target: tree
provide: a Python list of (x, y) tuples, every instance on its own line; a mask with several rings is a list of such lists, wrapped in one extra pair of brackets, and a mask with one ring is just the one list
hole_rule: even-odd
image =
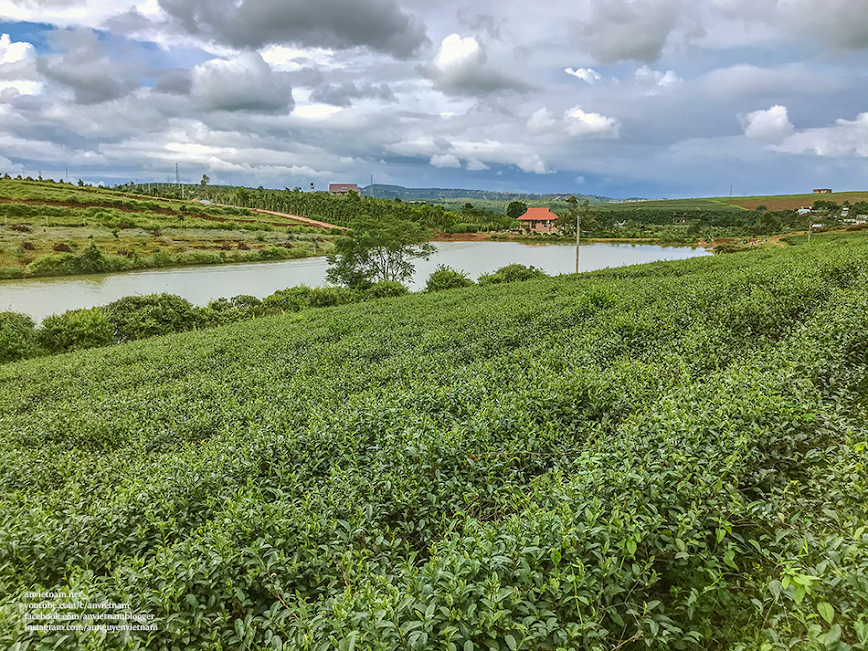
[(236, 194), (237, 200), (240, 205), (246, 206), (250, 198), (250, 192), (245, 188), (242, 187), (237, 189)]
[(203, 176), (200, 182), (201, 186), (206, 186), (210, 183), (210, 179), (207, 174), (203, 174)]
[(411, 259), (426, 258), (434, 252), (434, 247), (428, 241), (431, 234), (423, 225), (383, 215), (377, 219), (365, 214), (351, 223), (349, 235), (336, 241), (334, 250), (328, 257), (330, 267), (327, 273), (327, 281), (356, 289), (365, 289), (380, 281), (405, 282), (412, 276), (414, 269)]
[(528, 207), (526, 203), (521, 201), (515, 200), (509, 203), (507, 209), (507, 215), (513, 219), (517, 219), (527, 212)]
[(596, 230), (597, 226), (596, 218), (588, 200), (586, 200), (579, 206), (577, 199), (571, 196), (568, 202), (569, 207), (567, 211), (559, 216), (555, 223), (556, 227), (562, 235), (569, 237), (575, 237), (576, 233), (577, 217), (581, 216), (581, 227), (583, 232)]

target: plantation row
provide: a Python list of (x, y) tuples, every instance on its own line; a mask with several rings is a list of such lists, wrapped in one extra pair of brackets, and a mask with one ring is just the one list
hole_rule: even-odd
[[(13, 649), (384, 649), (505, 650), (528, 649), (803, 649), (864, 650), (868, 645), (868, 239), (853, 236), (740, 256), (722, 256), (406, 296), (272, 317), (0, 366), (0, 646)], [(88, 603), (129, 603), (132, 613), (155, 615), (153, 632), (25, 631), (27, 592), (74, 590)]]
[[(261, 300), (254, 296), (246, 295), (216, 299), (204, 307), (195, 306), (179, 296), (164, 294), (125, 297), (106, 306), (74, 310), (47, 317), (38, 330), (29, 315), (12, 312), (0, 312), (0, 363), (115, 344), (156, 336), (218, 326), (254, 318), (321, 307), (329, 307), (409, 294), (409, 289), (399, 282), (381, 281), (363, 289), (336, 287), (315, 288), (300, 286), (277, 291)], [(520, 281), (545, 275), (541, 270), (513, 263), (490, 274), (484, 274), (478, 279), (481, 285)], [(425, 291), (430, 292), (476, 284), (463, 273), (441, 265), (428, 279)]]

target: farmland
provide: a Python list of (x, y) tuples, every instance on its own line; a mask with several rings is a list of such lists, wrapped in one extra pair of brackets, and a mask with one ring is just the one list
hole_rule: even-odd
[[(868, 285), (868, 237), (852, 234), (746, 253), (459, 289), (278, 315), (195, 331), (0, 366), (0, 647), (19, 650), (68, 649), (486, 649), (856, 649), (868, 647)], [(153, 631), (26, 631), (27, 592), (79, 592), (81, 602), (130, 604), (120, 613), (155, 616)]]
[(330, 249), (333, 236), (323, 229), (311, 228), (296, 220), (241, 208), (213, 206), (191, 202), (153, 200), (146, 197), (128, 196), (98, 188), (2, 179), (0, 183), (0, 278), (63, 275), (178, 265), (295, 258), (321, 254)]
[(755, 210), (757, 206), (764, 205), (770, 210), (774, 211), (787, 210), (795, 210), (805, 207), (811, 207), (816, 200), (831, 201), (840, 204), (847, 201), (851, 204), (868, 201), (868, 192), (837, 192), (839, 193), (820, 194), (757, 196), (734, 198), (717, 198), (712, 200), (721, 204), (741, 207), (750, 210)]

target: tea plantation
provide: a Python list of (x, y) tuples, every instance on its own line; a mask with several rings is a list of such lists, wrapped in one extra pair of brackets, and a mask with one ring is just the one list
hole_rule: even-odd
[[(295, 313), (0, 366), (0, 649), (277, 649), (403, 650), (868, 649), (868, 238), (853, 236), (772, 250), (452, 290)], [(43, 591), (79, 593), (79, 602), (129, 604), (129, 610), (77, 607), (85, 615), (153, 615), (151, 631), (26, 630)]]

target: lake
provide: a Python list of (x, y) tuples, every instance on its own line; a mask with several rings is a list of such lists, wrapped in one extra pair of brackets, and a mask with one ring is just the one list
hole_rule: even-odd
[[(320, 286), (324, 284), (328, 265), (324, 257), (297, 260), (214, 266), (179, 267), (168, 269), (137, 271), (114, 274), (0, 281), (0, 311), (9, 310), (29, 314), (38, 322), (50, 314), (107, 304), (125, 296), (166, 292), (178, 295), (196, 304), (204, 305), (216, 298), (247, 294), (262, 298), (280, 289), (298, 285)], [(428, 277), (438, 264), (444, 264), (468, 273), (475, 280), (481, 275), (512, 263), (536, 266), (551, 275), (574, 273), (575, 267), (575, 246), (526, 244), (510, 242), (436, 242), (437, 252), (428, 259), (415, 261), (416, 272), (410, 286), (415, 290), (423, 288)], [(674, 260), (709, 255), (706, 250), (699, 248), (630, 244), (598, 244), (581, 246), (580, 270), (584, 271), (665, 260)]]

